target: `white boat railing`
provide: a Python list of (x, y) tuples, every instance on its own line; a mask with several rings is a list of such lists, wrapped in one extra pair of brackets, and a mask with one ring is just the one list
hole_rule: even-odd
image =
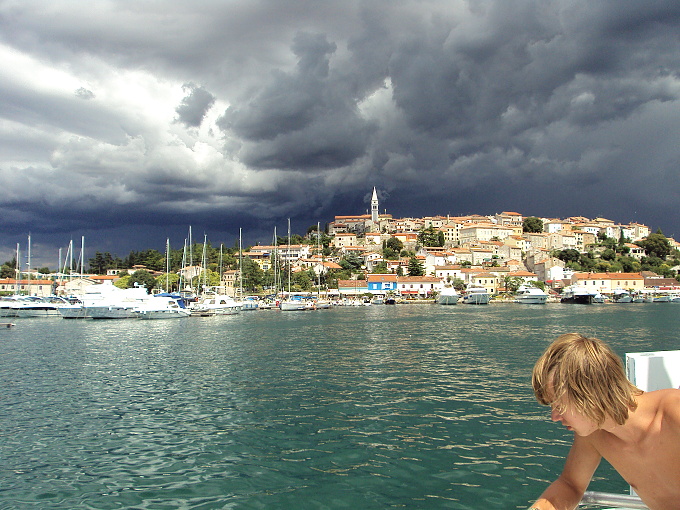
[(614, 506), (619, 510), (648, 509), (648, 508), (637, 496), (614, 494), (600, 492), (588, 491), (584, 495), (580, 503), (581, 505), (588, 504), (592, 504), (609, 507)]

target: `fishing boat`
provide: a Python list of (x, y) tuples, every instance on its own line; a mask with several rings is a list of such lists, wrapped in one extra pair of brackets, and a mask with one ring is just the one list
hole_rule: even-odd
[(547, 302), (548, 294), (539, 288), (531, 285), (521, 285), (516, 293), (514, 301), (517, 303), (526, 304), (544, 304)]
[(437, 299), (437, 303), (441, 305), (453, 305), (457, 304), (458, 300), (459, 300), (460, 296), (454, 287), (445, 287), (441, 292)]

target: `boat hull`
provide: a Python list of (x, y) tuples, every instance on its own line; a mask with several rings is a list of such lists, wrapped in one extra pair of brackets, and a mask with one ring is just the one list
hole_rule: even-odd
[(564, 297), (561, 299), (561, 303), (576, 304), (592, 304), (593, 300), (593, 296), (589, 294), (582, 295), (576, 295)]
[(457, 304), (459, 300), (459, 296), (448, 295), (444, 295), (439, 297), (437, 302), (441, 305), (453, 305)]
[(134, 307), (112, 306), (93, 306), (91, 307), (85, 307), (86, 314), (93, 319), (127, 319), (136, 317)]
[(173, 319), (187, 317), (191, 314), (189, 311), (183, 309), (181, 310), (139, 310), (135, 311), (137, 318), (144, 320), (161, 319)]
[(522, 304), (546, 304), (547, 300), (547, 296), (541, 296), (535, 295), (533, 296), (523, 296), (515, 299), (515, 302)]
[(280, 305), (280, 311), (303, 311), (307, 309), (306, 305), (302, 302), (288, 301), (283, 301)]

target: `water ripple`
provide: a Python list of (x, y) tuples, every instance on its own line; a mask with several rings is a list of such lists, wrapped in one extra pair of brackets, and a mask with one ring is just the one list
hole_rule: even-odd
[[(535, 403), (529, 387), (530, 366), (551, 338), (564, 331), (579, 330), (602, 337), (622, 352), (674, 348), (678, 319), (667, 307), (642, 306), (637, 314), (606, 307), (401, 306), (339, 309), (300, 314), (260, 312), (231, 317), (175, 321), (25, 321), (4, 335), (0, 344), (0, 435), (0, 509), (91, 509), (352, 508), (523, 508), (558, 473), (571, 437), (549, 422), (546, 410)], [(625, 485), (605, 465), (594, 482), (599, 490), (624, 491)]]

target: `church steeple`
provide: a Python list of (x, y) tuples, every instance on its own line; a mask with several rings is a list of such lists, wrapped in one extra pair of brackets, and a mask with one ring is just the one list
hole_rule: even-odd
[(379, 220), (378, 208), (379, 208), (378, 198), (376, 190), (374, 186), (371, 202), (371, 218), (372, 222), (377, 224)]

